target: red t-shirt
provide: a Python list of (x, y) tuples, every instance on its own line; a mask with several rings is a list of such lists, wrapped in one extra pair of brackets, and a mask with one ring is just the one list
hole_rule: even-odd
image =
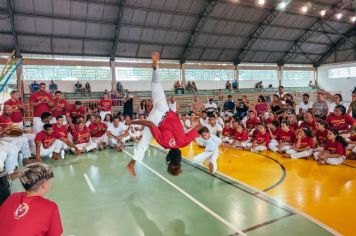
[(298, 128), (298, 123), (296, 122), (292, 123), (294, 124), (290, 124), (290, 126), (289, 126), (292, 131), (296, 131)]
[(76, 119), (82, 117), (84, 118), (84, 115), (86, 112), (85, 108), (82, 106), (81, 106), (77, 109), (76, 110), (75, 105), (72, 105), (68, 110), (69, 115), (72, 119), (74, 118)]
[(235, 132), (234, 136), (234, 140), (237, 141), (243, 142), (248, 140), (248, 136), (247, 132), (243, 131), (241, 133)]
[(265, 103), (260, 103), (255, 105), (255, 110), (256, 110), (258, 114), (263, 114), (266, 110), (267, 112), (268, 106), (268, 104), (264, 102)]
[(51, 109), (48, 104), (44, 102), (45, 100), (50, 101), (52, 100), (52, 96), (50, 93), (44, 92), (45, 93), (38, 92), (34, 92), (36, 93), (31, 94), (29, 101), (30, 103), (35, 102), (40, 102), (39, 106), (33, 107), (33, 117), (41, 117), (41, 114), (44, 112), (51, 112)]
[(270, 141), (270, 137), (268, 133), (267, 132), (263, 134), (259, 132), (257, 132), (254, 137), (256, 141), (257, 144), (261, 144), (265, 142), (267, 147), (267, 145), (268, 145)]
[(231, 137), (233, 135), (234, 131), (234, 129), (232, 128), (223, 128), (222, 132), (222, 136), (226, 136)]
[(290, 130), (287, 132), (285, 132), (285, 131), (281, 129), (278, 135), (277, 140), (278, 140), (283, 143), (290, 143), (290, 144), (294, 143), (295, 139), (295, 133), (291, 130)]
[(68, 130), (66, 125), (63, 125), (60, 127), (59, 128), (57, 123), (56, 123), (52, 125), (54, 126), (53, 127), (55, 134), (63, 138), (67, 138), (67, 136)]
[(313, 139), (312, 137), (308, 137), (306, 136), (302, 138), (300, 143), (300, 147), (298, 148), (304, 148), (308, 147), (312, 148), (313, 146)]
[(0, 236), (58, 236), (62, 235), (63, 231), (61, 220), (58, 208), (54, 202), (39, 196), (27, 197), (25, 192), (19, 192), (11, 195), (0, 207)]
[(315, 131), (316, 129), (316, 123), (314, 119), (312, 122), (308, 123), (304, 121), (300, 124), (300, 128), (309, 128), (311, 132), (312, 131)]
[(252, 119), (248, 118), (246, 121), (246, 128), (250, 130), (255, 128), (257, 125), (258, 123), (259, 125), (259, 119), (255, 117), (256, 118)]
[(35, 142), (41, 142), (43, 146), (44, 149), (46, 149), (50, 147), (55, 141), (57, 139), (61, 138), (59, 134), (56, 134), (54, 131), (52, 135), (48, 135), (45, 130), (43, 130), (38, 133), (37, 134), (35, 138)]
[(278, 128), (274, 129), (276, 130), (271, 130), (271, 132), (275, 139), (277, 139), (279, 135), (280, 131), (280, 129)]
[(329, 124), (330, 129), (341, 130), (349, 130), (349, 127), (353, 125), (354, 121), (354, 120), (350, 115), (345, 113), (345, 114), (340, 116), (336, 116), (332, 113), (326, 118), (325, 122), (328, 124)]
[(112, 100), (110, 99), (104, 100), (106, 99), (103, 99), (99, 101), (99, 107), (100, 111), (104, 111), (106, 112), (111, 111), (112, 107)]
[(73, 131), (73, 138), (76, 144), (87, 143), (90, 141), (91, 134), (90, 136), (90, 130), (86, 127), (84, 127), (82, 131), (77, 130), (77, 129)]
[(18, 123), (23, 121), (23, 116), (22, 111), (23, 109), (22, 102), (18, 100), (14, 100), (10, 99), (3, 104), (6, 106), (11, 106), (12, 110), (12, 113), (11, 118), (13, 122)]
[(67, 101), (63, 99), (54, 99), (54, 110), (52, 112), (52, 117), (55, 117), (59, 115), (65, 116), (66, 114), (67, 105)]
[(104, 135), (108, 127), (105, 123), (101, 122), (99, 124), (91, 123), (88, 127), (92, 134), (92, 131), (98, 131), (93, 135), (90, 136), (94, 137), (100, 137)]
[(324, 146), (326, 141), (327, 141), (327, 138), (328, 130), (326, 129), (322, 132), (318, 130), (316, 133), (316, 138), (318, 142), (319, 146)]
[(341, 143), (336, 141), (332, 143), (331, 141), (327, 140), (324, 147), (324, 150), (326, 150), (333, 154), (345, 155), (346, 154), (346, 150), (345, 149)]
[(352, 141), (356, 141), (356, 133), (354, 132), (355, 133), (351, 133), (351, 135), (349, 139)]
[(1, 128), (5, 128), (13, 124), (13, 122), (11, 118), (12, 117), (4, 116), (6, 115), (1, 115), (0, 118), (0, 126)]
[(160, 123), (159, 127), (153, 126), (151, 129), (152, 134), (158, 143), (163, 147), (167, 149), (172, 149), (181, 148), (187, 145), (199, 136), (196, 129), (192, 129), (189, 133), (185, 133), (182, 125), (176, 113), (172, 111), (168, 111), (164, 119)]

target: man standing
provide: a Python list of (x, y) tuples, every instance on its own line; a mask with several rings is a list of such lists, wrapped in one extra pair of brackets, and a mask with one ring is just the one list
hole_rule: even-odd
[(9, 100), (5, 101), (4, 106), (10, 106), (12, 111), (11, 119), (13, 123), (15, 123), (21, 128), (23, 128), (23, 107), (22, 103), (19, 99), (19, 95), (18, 91), (15, 91), (15, 90), (10, 93), (11, 98)]
[(53, 103), (52, 96), (50, 93), (46, 92), (46, 84), (44, 83), (40, 83), (39, 90), (39, 91), (32, 94), (31, 95), (29, 100), (30, 104), (33, 108), (33, 126), (35, 130), (40, 130), (44, 127), (39, 127), (42, 125), (41, 118), (41, 114), (44, 112), (51, 112), (51, 108), (54, 104)]
[(35, 81), (32, 83), (31, 83), (30, 87), (31, 93), (33, 93), (37, 92), (39, 88), (39, 84)]

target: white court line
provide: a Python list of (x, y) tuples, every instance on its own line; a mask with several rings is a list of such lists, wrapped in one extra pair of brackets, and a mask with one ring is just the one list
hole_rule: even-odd
[[(331, 233), (336, 236), (342, 236), (342, 234), (334, 229), (325, 224), (312, 216), (292, 206), (285, 202), (275, 198), (269, 195), (265, 192), (256, 188), (237, 179), (231, 177), (221, 172), (217, 171), (218, 174), (232, 181), (236, 182), (241, 185), (251, 189), (258, 193), (257, 195), (261, 195), (265, 197), (270, 200), (274, 201), (277, 205), (285, 207), (306, 218), (312, 222), (318, 225), (327, 231)], [(162, 148), (152, 145), (156, 148), (165, 152)], [(186, 161), (190, 162), (194, 165), (189, 159), (183, 156)], [(208, 169), (208, 168), (204, 166), (200, 166), (206, 169)]]
[[(192, 196), (179, 187), (169, 180), (157, 172), (141, 161), (137, 161), (147, 169), (156, 175), (164, 181), (170, 185), (185, 196), (196, 204), (211, 215), (234, 231), (234, 233), (239, 233), (237, 234), (245, 236), (248, 234), (246, 234), (234, 225), (226, 220), (222, 217), (210, 209), (202, 203), (200, 202)], [(132, 157), (133, 157), (133, 155), (125, 150), (122, 151), (126, 153), (126, 154)]]
[(91, 181), (87, 175), (88, 174), (83, 174), (84, 177), (89, 187), (92, 192), (96, 192), (96, 191)]

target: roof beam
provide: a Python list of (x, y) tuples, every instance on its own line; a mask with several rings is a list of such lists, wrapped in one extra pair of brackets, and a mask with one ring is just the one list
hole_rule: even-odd
[(13, 10), (12, 1), (10, 0), (6, 0), (8, 10), (8, 14), (10, 19), (10, 22), (12, 33), (14, 44), (16, 54), (16, 57), (21, 57), (21, 54), (17, 38), (16, 28), (15, 27), (14, 14)]
[(198, 19), (194, 25), (189, 39), (185, 46), (184, 50), (180, 56), (179, 60), (181, 64), (185, 63), (188, 57), (190, 56), (192, 48), (194, 45), (202, 29), (205, 25), (207, 19), (213, 10), (218, 1), (215, 0), (208, 0), (205, 4)]
[(270, 11), (266, 17), (259, 23), (254, 31), (249, 35), (247, 40), (243, 43), (242, 50), (239, 51), (234, 61), (234, 65), (237, 65), (241, 63), (255, 43), (265, 30), (278, 15), (279, 13), (280, 12), (276, 9)]
[(120, 1), (120, 5), (121, 7), (119, 9), (117, 21), (116, 25), (115, 34), (113, 41), (113, 44), (110, 56), (110, 60), (112, 61), (116, 60), (115, 59), (117, 48), (118, 43), (119, 39), (120, 30), (120, 26), (124, 11), (124, 7), (126, 2), (126, 0), (122, 0)]
[(292, 46), (283, 56), (283, 57), (278, 60), (278, 65), (281, 66), (285, 64), (293, 55), (296, 51), (300, 49), (306, 40), (307, 41), (310, 36), (317, 30), (328, 20), (332, 18), (335, 14), (351, 4), (354, 0), (338, 0), (338, 2), (328, 11), (327, 12), (324, 17), (320, 18), (313, 23), (310, 27), (309, 29), (305, 30), (301, 36), (297, 39), (296, 39), (294, 44)]
[(335, 43), (330, 44), (330, 45), (320, 57), (314, 62), (314, 66), (317, 67), (319, 67), (325, 60), (326, 59), (335, 52), (336, 52), (338, 48), (339, 48), (346, 43), (349, 39), (351, 37), (356, 34), (356, 29), (355, 27), (351, 27), (348, 31), (341, 36), (339, 38)]

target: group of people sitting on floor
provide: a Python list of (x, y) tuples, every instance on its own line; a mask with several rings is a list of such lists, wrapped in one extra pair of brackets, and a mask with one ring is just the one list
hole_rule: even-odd
[(24, 121), (23, 117), (24, 111), (23, 105), (19, 98), (19, 94), (16, 90), (11, 92), (11, 98), (5, 102), (0, 117), (0, 171), (4, 169), (9, 173), (10, 177), (16, 178), (18, 173), (19, 159), (24, 164), (28, 164), (33, 159), (40, 162), (43, 157), (49, 157), (55, 159), (64, 158), (65, 153), (71, 151), (76, 154), (112, 147), (119, 151), (123, 151), (124, 143), (130, 140), (139, 140), (143, 127), (136, 125), (125, 126), (125, 120), (133, 118), (145, 119), (143, 115), (136, 117), (125, 116), (120, 113), (112, 117), (112, 101), (107, 93), (103, 93), (103, 98), (98, 102), (98, 106), (96, 110), (87, 109), (80, 101), (76, 101), (73, 105), (63, 98), (61, 91), (56, 91), (54, 96), (46, 91), (46, 84), (40, 82), (38, 91), (31, 94), (29, 102), (33, 110), (33, 123), (32, 127), (24, 126)]
[(201, 125), (207, 127), (211, 136), (215, 136), (220, 138), (224, 146), (256, 152), (269, 150), (280, 153), (285, 157), (289, 157), (294, 159), (312, 156), (321, 164), (337, 165), (343, 163), (346, 158), (355, 159), (356, 155), (356, 91), (352, 95), (352, 102), (347, 109), (342, 102), (342, 97), (339, 93), (335, 95), (335, 103), (330, 104), (331, 110), (329, 111), (329, 105), (323, 98), (323, 93), (317, 93), (317, 100), (313, 103), (309, 101), (309, 95), (305, 94), (297, 112), (293, 96), (284, 92), (281, 86), (279, 92), (273, 95), (272, 103), (268, 104), (263, 96), (259, 96), (256, 104), (250, 103), (245, 96), (235, 103), (230, 94), (220, 110), (212, 98), (205, 105), (200, 101), (199, 97), (195, 97), (191, 107), (190, 118), (185, 114), (181, 114), (181, 121), (186, 131), (191, 128), (196, 116), (200, 116), (199, 121)]

